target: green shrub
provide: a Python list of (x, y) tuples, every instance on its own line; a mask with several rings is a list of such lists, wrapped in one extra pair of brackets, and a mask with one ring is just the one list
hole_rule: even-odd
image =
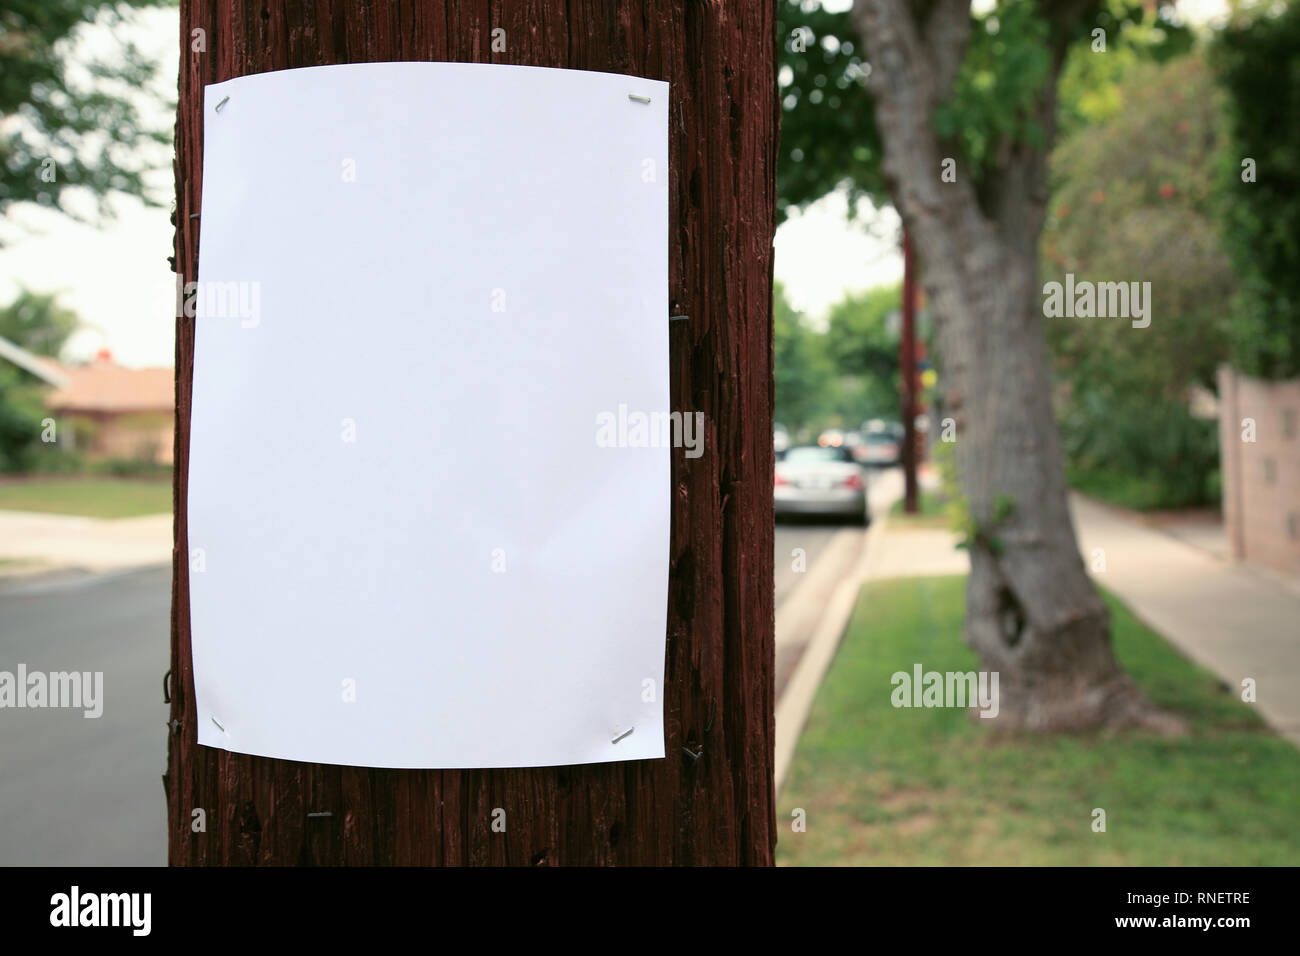
[(1300, 3), (1280, 8), (1263, 6), (1251, 16), (1241, 16), (1218, 34), (1212, 51), (1221, 84), (1227, 92), (1231, 139), (1221, 160), (1218, 198), (1225, 245), (1242, 280), (1231, 327), (1233, 365), (1245, 373), (1266, 378), (1289, 378), (1300, 374), (1300, 242), (1300, 123), (1295, 121), (1300, 107)]
[(77, 448), (70, 449), (54, 444), (40, 443), (29, 459), (27, 470), (33, 473), (46, 474), (82, 474), (87, 468), (85, 455)]
[(1098, 388), (1076, 391), (1061, 417), (1061, 432), (1070, 483), (1080, 490), (1124, 506), (1141, 510), (1198, 506), (1218, 502), (1218, 441), (1217, 422), (1193, 418), (1184, 403)]
[(41, 445), (41, 436), (43, 408), (37, 390), (22, 381), (18, 370), (6, 362), (0, 362), (0, 472), (22, 472), (27, 470), (36, 452)]
[(143, 458), (116, 458), (94, 461), (89, 464), (87, 470), (92, 475), (109, 475), (115, 477), (143, 479), (170, 479), (173, 470), (171, 464), (157, 462)]

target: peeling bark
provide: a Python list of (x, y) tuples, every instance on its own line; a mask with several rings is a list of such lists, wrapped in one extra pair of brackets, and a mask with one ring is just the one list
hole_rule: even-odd
[[(495, 62), (624, 73), (670, 81), (670, 308), (691, 318), (669, 326), (673, 409), (705, 412), (707, 450), (699, 459), (673, 454), (671, 567), (666, 620), (665, 723), (668, 757), (663, 760), (532, 769), (472, 771), (397, 771), (307, 764), (228, 753), (196, 745), (190, 649), (186, 509), (194, 320), (181, 317), (176, 326), (177, 405), (172, 650), (173, 694), (165, 779), (171, 865), (234, 864), (655, 864), (771, 865), (775, 842), (773, 795), (772, 382), (771, 297), (778, 106), (775, 93), (775, 10), (759, 0), (328, 0), (182, 0), (180, 89), (176, 136), (176, 265), (185, 282), (196, 279), (202, 144), (202, 85), (256, 72), (338, 63), (393, 60)], [(207, 810), (207, 833), (191, 831), (194, 808)], [(191, 50), (191, 30), (205, 29), (207, 53)], [(492, 810), (506, 809), (506, 833), (491, 831)], [(491, 50), (494, 28), (505, 29), (505, 52)]]

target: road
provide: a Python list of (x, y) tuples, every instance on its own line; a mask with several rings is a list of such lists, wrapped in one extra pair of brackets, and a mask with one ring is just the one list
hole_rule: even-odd
[[(804, 579), (805, 572), (813, 566), (833, 537), (847, 525), (825, 522), (813, 523), (805, 521), (800, 523), (778, 523), (775, 528), (775, 554), (774, 558), (775, 600), (778, 607), (794, 586)], [(797, 564), (796, 548), (804, 551), (802, 571)]]
[(15, 673), (20, 662), (29, 671), (103, 671), (103, 714), (89, 719), (78, 709), (2, 709), (0, 719), (0, 865), (164, 865), (166, 856), (165, 805), (161, 777), (165, 764), (167, 706), (163, 702), (162, 678), (169, 665), (170, 568), (165, 567), (85, 579), (29, 584), (0, 591), (0, 671)]
[[(855, 525), (836, 520), (815, 518), (780, 522), (775, 526), (774, 557), (775, 599), (778, 607), (798, 583), (802, 581), (837, 533)], [(872, 514), (878, 516), (889, 509), (901, 494), (902, 473), (900, 468), (868, 471), (867, 485)], [(804, 564), (801, 571), (796, 564), (795, 549), (803, 549)]]

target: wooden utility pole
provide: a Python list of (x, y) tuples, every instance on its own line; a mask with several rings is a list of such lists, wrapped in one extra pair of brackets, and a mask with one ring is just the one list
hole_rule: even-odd
[(900, 343), (900, 368), (902, 383), (901, 412), (903, 429), (902, 460), (905, 481), (904, 508), (906, 513), (915, 514), (919, 511), (917, 469), (918, 461), (915, 423), (917, 414), (916, 347), (915, 324), (916, 283), (914, 256), (910, 239), (904, 228), (903, 239), (904, 274), (902, 296), (902, 313)]
[[(772, 250), (778, 110), (775, 75), (775, 9), (770, 0), (520, 0), (181, 0), (181, 61), (176, 144), (176, 268), (186, 282), (197, 278), (203, 85), (257, 72), (365, 61), (491, 62), (623, 73), (670, 82), (670, 300), (672, 314), (690, 316), (670, 326), (672, 408), (706, 414), (705, 454), (693, 460), (673, 451), (671, 565), (666, 617), (665, 727), (667, 759), (540, 769), (403, 771), (316, 765), (234, 754), (197, 745), (190, 649), (186, 506), (194, 319), (179, 318), (176, 327), (177, 404), (171, 713), (167, 790), (170, 864), (771, 864), (776, 836), (772, 786), (773, 753)], [(506, 832), (492, 829), (494, 808), (505, 809)], [(198, 808), (206, 814), (206, 832), (194, 832)], [(372, 341), (382, 349), (381, 317)]]

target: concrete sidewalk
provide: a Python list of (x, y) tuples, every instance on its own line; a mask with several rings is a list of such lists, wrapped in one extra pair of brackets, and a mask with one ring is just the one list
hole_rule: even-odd
[(1240, 696), (1242, 679), (1256, 680), (1257, 705), (1265, 719), (1281, 733), (1300, 745), (1300, 595), (1275, 580), (1140, 523), (1124, 513), (1075, 495), (1070, 504), (1085, 561), (1091, 568), (1094, 549), (1103, 550), (1106, 570), (1092, 573), (1094, 578), (1123, 600), (1143, 620), (1193, 660), (1217, 674)]
[(172, 551), (172, 515), (164, 514), (116, 519), (105, 519), (22, 511), (0, 510), (0, 560), (15, 563), (17, 573), (75, 569), (98, 572), (170, 563)]
[[(1257, 704), (1264, 719), (1282, 734), (1300, 746), (1300, 596), (1293, 587), (1146, 524), (1127, 514), (1076, 495), (1070, 503), (1085, 565), (1092, 569), (1095, 548), (1104, 551), (1105, 570), (1092, 572), (1094, 579), (1126, 602), (1135, 614), (1191, 659), (1218, 675), (1239, 695), (1243, 678), (1256, 680)], [(955, 548), (955, 537), (948, 531), (898, 528), (897, 524), (878, 537), (866, 559), (866, 578), (877, 578), (967, 573), (970, 565), (966, 553)]]

